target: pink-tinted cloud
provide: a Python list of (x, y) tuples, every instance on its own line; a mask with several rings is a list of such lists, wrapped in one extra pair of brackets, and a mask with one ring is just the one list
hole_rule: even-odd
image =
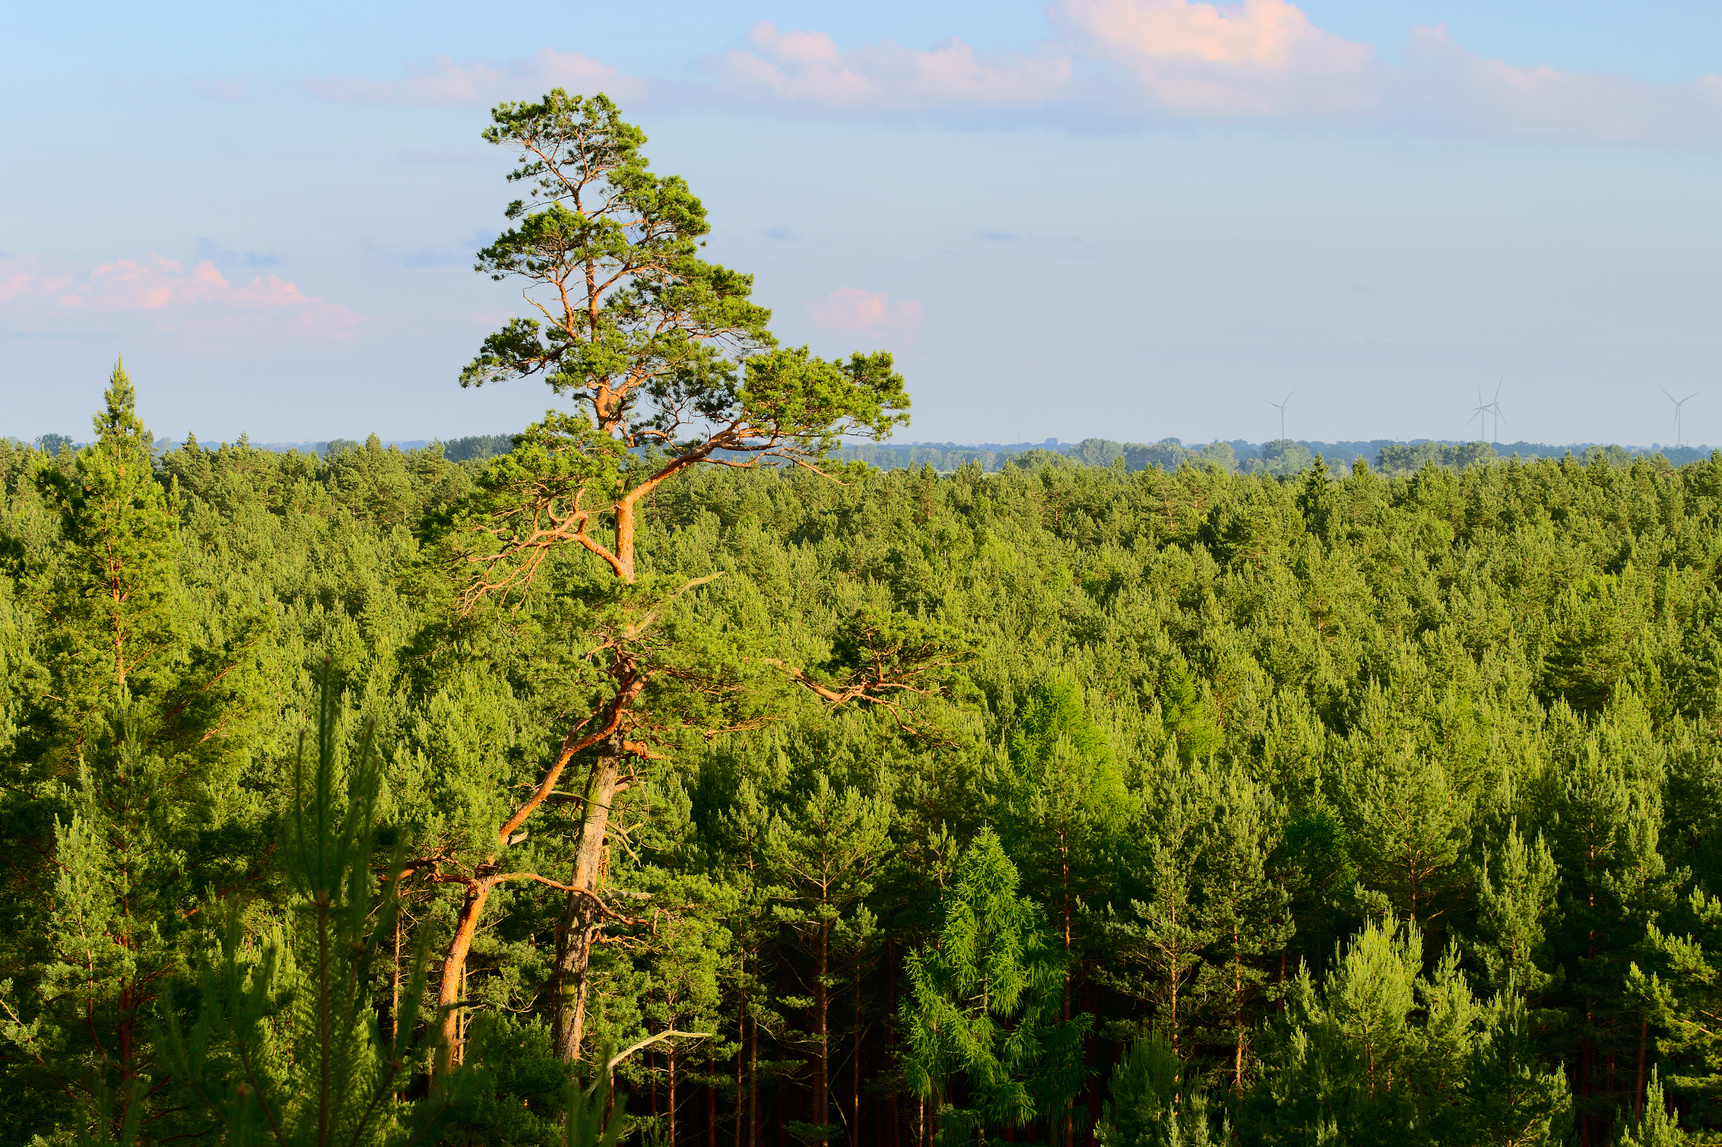
[(822, 330), (834, 333), (869, 333), (905, 336), (915, 333), (925, 317), (920, 301), (912, 299), (893, 302), (888, 294), (850, 287), (834, 289), (823, 300), (810, 304), (809, 309), (816, 325)]
[(1318, 29), (1300, 9), (1284, 0), (1245, 0), (1240, 4), (1193, 3), (1188, 0), (1060, 0), (1047, 13), (1076, 53), (1118, 68), (1129, 77), (1145, 110), (1203, 120), (1282, 118), (1341, 115), (1354, 117), (1377, 106), (1385, 74), (1373, 47)]
[(6, 304), (16, 318), (43, 329), (88, 322), (90, 316), (139, 315), (156, 329), (246, 335), (280, 335), (316, 339), (347, 339), (360, 334), (367, 320), (346, 306), (308, 295), (292, 282), (272, 273), (235, 285), (211, 261), (189, 265), (153, 254), (143, 258), (120, 258), (89, 267), (29, 255), (0, 258), (0, 304)]
[(381, 83), (352, 77), (329, 77), (308, 81), (309, 90), (324, 98), (344, 102), (427, 105), (483, 105), (510, 99), (536, 98), (556, 86), (587, 95), (603, 90), (621, 99), (643, 96), (651, 85), (625, 76), (612, 67), (578, 53), (560, 52), (546, 48), (529, 57), (498, 63), (479, 62), (460, 64), (444, 54), (436, 57), (426, 66), (412, 69), (407, 79)]
[(1193, 3), (1188, 0), (1061, 0), (1049, 10), (1049, 16), (1077, 41), (1086, 43), (1094, 54), (1114, 57), (1136, 70), (1153, 61), (1181, 60), (1282, 71), (1354, 71), (1371, 65), (1375, 56), (1372, 48), (1317, 29), (1299, 8), (1282, 0), (1245, 0), (1240, 4)]
[(749, 32), (747, 50), (732, 50), (719, 58), (719, 73), (730, 94), (835, 110), (871, 112), (952, 109), (975, 110), (1035, 106), (1057, 96), (1069, 83), (1072, 65), (1067, 55), (1054, 52), (1038, 56), (1019, 54), (984, 56), (956, 38), (929, 50), (911, 50), (886, 42), (844, 52), (823, 32), (782, 31), (763, 21)]

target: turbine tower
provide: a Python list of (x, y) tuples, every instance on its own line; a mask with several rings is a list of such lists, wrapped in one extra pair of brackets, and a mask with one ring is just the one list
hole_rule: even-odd
[(1295, 389), (1288, 393), (1284, 400), (1276, 404), (1268, 399), (1268, 404), (1277, 408), (1280, 412), (1281, 431), (1280, 439), (1284, 440), (1286, 436), (1285, 421), (1286, 407), (1290, 399), (1295, 393)]
[(1478, 422), (1480, 438), (1487, 438), (1488, 434), (1487, 416), (1490, 410), (1490, 406), (1482, 402), (1480, 383), (1478, 389), (1477, 406), (1473, 409), (1471, 417), (1466, 422), (1467, 427), (1473, 422)]
[(1681, 417), (1684, 403), (1696, 396), (1697, 391), (1683, 399), (1676, 399), (1665, 388), (1661, 388), (1666, 397), (1674, 404), (1674, 410), (1673, 427), (1675, 432), (1677, 449), (1682, 445), (1682, 426)]

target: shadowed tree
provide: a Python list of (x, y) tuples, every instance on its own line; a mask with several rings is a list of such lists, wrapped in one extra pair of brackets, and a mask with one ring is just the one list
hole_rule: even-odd
[(777, 908), (779, 918), (793, 930), (812, 959), (812, 974), (805, 984), (811, 996), (812, 1031), (811, 1127), (805, 1133), (809, 1139), (830, 1139), (831, 993), (844, 979), (833, 970), (840, 940), (852, 940), (844, 948), (859, 947), (852, 942), (872, 930), (872, 918), (861, 901), (872, 891), (872, 879), (889, 848), (889, 804), (851, 789), (837, 790), (822, 771), (814, 777), (814, 790), (798, 808), (772, 821), (766, 848), (785, 902)]
[(1232, 1045), (1231, 1081), (1234, 1092), (1243, 1091), (1248, 1067), (1250, 1035), (1249, 1011), (1267, 990), (1267, 957), (1284, 950), (1294, 931), (1287, 891), (1269, 874), (1270, 860), (1279, 843), (1286, 814), (1266, 788), (1257, 784), (1241, 769), (1210, 762), (1205, 769), (1214, 812), (1198, 865), (1203, 896), (1203, 914), (1213, 939), (1210, 961), (1200, 970), (1205, 980), (1196, 994), (1212, 1001), (1217, 1020), (1214, 1033)]
[(1204, 953), (1221, 935), (1201, 901), (1200, 866), (1205, 834), (1215, 811), (1208, 773), (1186, 774), (1174, 767), (1173, 744), (1167, 744), (1167, 757), (1126, 862), (1143, 895), (1130, 900), (1126, 911), (1110, 909), (1106, 924), (1110, 958), (1097, 973), (1097, 979), (1152, 1008), (1151, 1029), (1163, 1036), (1175, 1054), (1187, 1058), (1191, 1052), (1185, 1033), (1202, 1001), (1201, 992), (1216, 985), (1212, 973), (1204, 975)]

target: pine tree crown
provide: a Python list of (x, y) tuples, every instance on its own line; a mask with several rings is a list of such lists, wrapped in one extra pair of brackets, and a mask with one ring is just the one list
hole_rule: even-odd
[(93, 427), (100, 440), (141, 440), (147, 448), (150, 437), (136, 412), (136, 394), (135, 389), (123, 365), (123, 356), (117, 356), (104, 397), (106, 406), (93, 418)]

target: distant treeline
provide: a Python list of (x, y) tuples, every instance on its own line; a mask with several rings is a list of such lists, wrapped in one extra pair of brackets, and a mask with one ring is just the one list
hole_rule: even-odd
[[(1587, 443), (1560, 445), (1524, 442), (1498, 444), (1428, 440), (1308, 441), (1284, 439), (1255, 444), (1241, 439), (1188, 445), (1173, 437), (1152, 444), (1126, 443), (1094, 437), (1070, 444), (1050, 438), (1038, 444), (870, 443), (843, 446), (836, 454), (842, 461), (861, 461), (884, 470), (929, 466), (943, 474), (974, 463), (984, 472), (998, 472), (1009, 464), (1029, 465), (1055, 456), (1093, 467), (1121, 464), (1130, 473), (1153, 466), (1171, 472), (1186, 463), (1212, 463), (1231, 473), (1289, 475), (1303, 472), (1318, 455), (1330, 466), (1349, 466), (1360, 457), (1379, 473), (1394, 475), (1413, 473), (1430, 463), (1459, 471), (1477, 463), (1506, 459), (1559, 459), (1570, 454), (1586, 462), (1599, 455), (1620, 466), (1636, 458), (1661, 456), (1677, 467), (1710, 457), (1712, 446), (1642, 448)], [(480, 461), (511, 452), (515, 438), (510, 434), (476, 435), (446, 440), (381, 440), (373, 433), (368, 442), (407, 451), (439, 447), (449, 462)], [(240, 444), (278, 453), (299, 452), (327, 459), (369, 445), (348, 438), (323, 441), (252, 443), (242, 434)], [(83, 445), (64, 435), (46, 434), (30, 443), (52, 455), (67, 447)], [(166, 439), (157, 441), (157, 452), (182, 445)]]
[[(452, 462), (479, 461), (511, 452), (515, 436), (508, 434), (466, 436), (447, 441), (433, 440), (382, 440), (374, 433), (366, 444), (348, 438), (323, 441), (251, 443), (248, 435), (241, 434), (238, 445), (279, 453), (313, 454), (325, 459), (337, 456), (347, 451), (363, 449), (373, 442), (379, 447), (391, 447), (404, 451), (420, 450), (440, 445), (444, 457)], [(64, 449), (80, 447), (87, 444), (62, 434), (44, 434), (26, 443), (55, 457)], [(197, 445), (196, 435), (190, 435), (183, 443), (168, 439), (154, 439), (155, 452), (159, 454), (185, 444)], [(17, 440), (0, 436), (0, 440), (25, 446)]]
[[(392, 446), (404, 451), (420, 450), (440, 445), (444, 457), (453, 462), (480, 460), (511, 452), (515, 436), (508, 434), (467, 436), (445, 441), (437, 440), (392, 440), (379, 443), (384, 446)], [(302, 453), (314, 453), (323, 458), (330, 458), (349, 450), (363, 449), (367, 444), (349, 439), (335, 439), (328, 441), (260, 444), (259, 448), (280, 453), (295, 451)], [(377, 440), (377, 435), (371, 435), (371, 440)]]
[(1661, 455), (1677, 466), (1709, 457), (1711, 446), (1642, 448), (1592, 444), (1551, 445), (1521, 441), (1509, 444), (1420, 440), (1407, 443), (1390, 440), (1320, 442), (1283, 439), (1256, 444), (1241, 439), (1189, 445), (1174, 437), (1148, 444), (1089, 438), (1076, 443), (1059, 443), (1055, 438), (1039, 444), (865, 444), (843, 447), (839, 454), (846, 460), (861, 460), (881, 469), (928, 466), (945, 473), (969, 464), (978, 464), (983, 472), (996, 472), (1014, 461), (1020, 464), (1051, 453), (1088, 465), (1107, 466), (1121, 463), (1128, 472), (1153, 466), (1172, 471), (1185, 463), (1212, 462), (1233, 473), (1295, 474), (1306, 468), (1318, 454), (1331, 466), (1347, 466), (1360, 457), (1374, 469), (1389, 474), (1411, 473), (1429, 463), (1457, 469), (1496, 459), (1562, 458), (1568, 454), (1587, 460), (1599, 453), (1622, 466), (1635, 458)]

